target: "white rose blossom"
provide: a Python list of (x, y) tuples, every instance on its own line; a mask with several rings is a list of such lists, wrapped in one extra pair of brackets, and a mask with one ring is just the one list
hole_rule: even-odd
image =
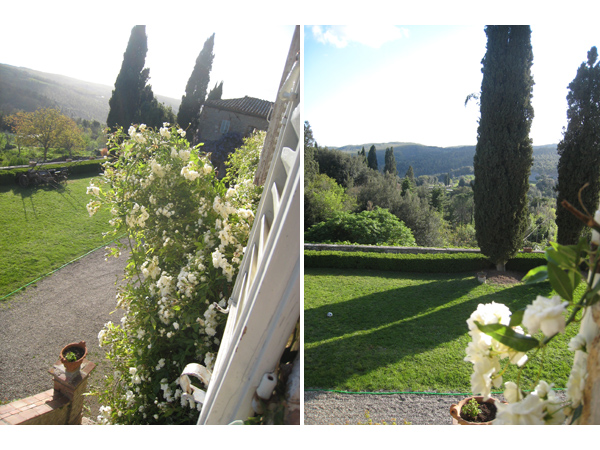
[(564, 333), (566, 321), (564, 313), (569, 302), (563, 302), (560, 296), (556, 295), (549, 299), (542, 296), (537, 296), (536, 300), (526, 308), (522, 322), (532, 335), (541, 329), (545, 336), (552, 336), (557, 333)]

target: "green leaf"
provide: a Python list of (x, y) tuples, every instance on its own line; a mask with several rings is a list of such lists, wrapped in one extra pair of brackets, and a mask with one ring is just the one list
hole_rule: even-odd
[(546, 265), (543, 265), (530, 270), (523, 279), (522, 281), (527, 284), (539, 283), (548, 279), (548, 269)]
[(509, 325), (509, 327), (513, 327), (521, 325), (525, 310), (525, 308), (523, 308), (512, 313)]
[(557, 265), (552, 262), (548, 261), (548, 273), (550, 282), (553, 289), (564, 299), (571, 302), (573, 298), (573, 285), (571, 280), (568, 274), (562, 269)]
[(518, 333), (508, 326), (500, 324), (494, 324), (482, 325), (475, 320), (476, 325), (480, 331), (490, 336), (494, 339), (515, 350), (521, 352), (526, 352), (539, 346), (539, 341), (533, 337)]

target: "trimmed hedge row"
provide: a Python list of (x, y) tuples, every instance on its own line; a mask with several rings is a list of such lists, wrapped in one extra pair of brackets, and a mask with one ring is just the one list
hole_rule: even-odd
[[(455, 273), (494, 269), (496, 268), (485, 255), (477, 253), (426, 253), (420, 254), (353, 252), (304, 250), (304, 268), (335, 268), (391, 271), (425, 273)], [(511, 271), (526, 272), (546, 263), (545, 255), (540, 253), (533, 254), (521, 253), (507, 263), (506, 269)]]
[[(105, 160), (83, 160), (76, 162), (60, 163), (44, 165), (42, 169), (68, 167), (71, 175), (90, 174), (98, 175), (102, 170), (102, 165)], [(27, 172), (30, 168), (19, 168), (13, 169), (0, 170), (0, 185), (12, 185), (16, 183), (17, 175), (20, 173)]]

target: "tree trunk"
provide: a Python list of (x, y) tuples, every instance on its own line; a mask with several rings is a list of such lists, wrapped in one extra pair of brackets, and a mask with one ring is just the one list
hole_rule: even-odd
[(505, 265), (506, 265), (506, 261), (500, 261), (496, 263), (496, 270), (500, 272), (504, 272), (506, 270)]

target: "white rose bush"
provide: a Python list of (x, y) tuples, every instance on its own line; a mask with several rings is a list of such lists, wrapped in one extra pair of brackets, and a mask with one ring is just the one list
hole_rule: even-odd
[[(592, 317), (591, 306), (599, 300), (600, 284), (598, 247), (600, 243), (600, 210), (596, 214), (595, 220), (576, 211), (571, 205), (567, 204), (570, 210), (593, 229), (591, 247), (584, 237), (577, 245), (566, 246), (553, 243), (546, 250), (547, 265), (538, 267), (530, 271), (523, 280), (526, 284), (549, 281), (555, 295), (550, 298), (539, 296), (524, 309), (512, 312), (504, 305), (495, 303), (479, 305), (467, 321), (471, 341), (467, 344), (465, 361), (472, 363), (471, 387), (473, 394), (480, 394), (486, 399), (490, 397), (492, 388), (499, 389), (503, 384), (503, 375), (509, 363), (518, 366), (516, 382), (507, 380), (504, 384), (504, 395), (507, 403), (496, 402), (497, 412), (494, 424), (579, 424), (584, 400), (583, 392), (587, 375), (587, 348), (598, 334), (598, 327)], [(573, 362), (566, 388), (566, 402), (562, 402), (556, 395), (551, 382), (537, 378), (531, 387), (522, 385), (521, 372), (528, 362), (527, 352), (543, 353), (545, 348), (553, 343), (555, 337), (565, 332), (566, 327), (579, 325), (578, 334), (569, 341), (568, 348), (573, 354)], [(586, 284), (583, 295), (576, 299), (575, 291), (582, 282)], [(589, 273), (587, 281), (582, 280), (585, 270)]]
[[(143, 125), (130, 127), (127, 133), (120, 129), (110, 138), (109, 147), (114, 158), (104, 163), (104, 175), (87, 189), (92, 200), (86, 205), (91, 216), (103, 206), (112, 212), (110, 224), (116, 237), (125, 233), (127, 237), (117, 247), (108, 249), (107, 256), (117, 256), (126, 249), (129, 253), (123, 284), (118, 287), (117, 306), (125, 312), (119, 323), (108, 322), (97, 336), (114, 369), (107, 376), (104, 389), (97, 392), (102, 405), (99, 418), (102, 423), (121, 424), (164, 424), (195, 423), (201, 407), (182, 391), (177, 381), (186, 364), (196, 362), (212, 371), (227, 316), (223, 312), (227, 307), (237, 272), (244, 253), (262, 188), (254, 186), (252, 169), (241, 170), (233, 163), (232, 174), (219, 181), (208, 156), (200, 154), (200, 145), (190, 149), (184, 131), (165, 123), (157, 132)], [(245, 146), (235, 152), (237, 159), (257, 163), (264, 132), (245, 140)]]

